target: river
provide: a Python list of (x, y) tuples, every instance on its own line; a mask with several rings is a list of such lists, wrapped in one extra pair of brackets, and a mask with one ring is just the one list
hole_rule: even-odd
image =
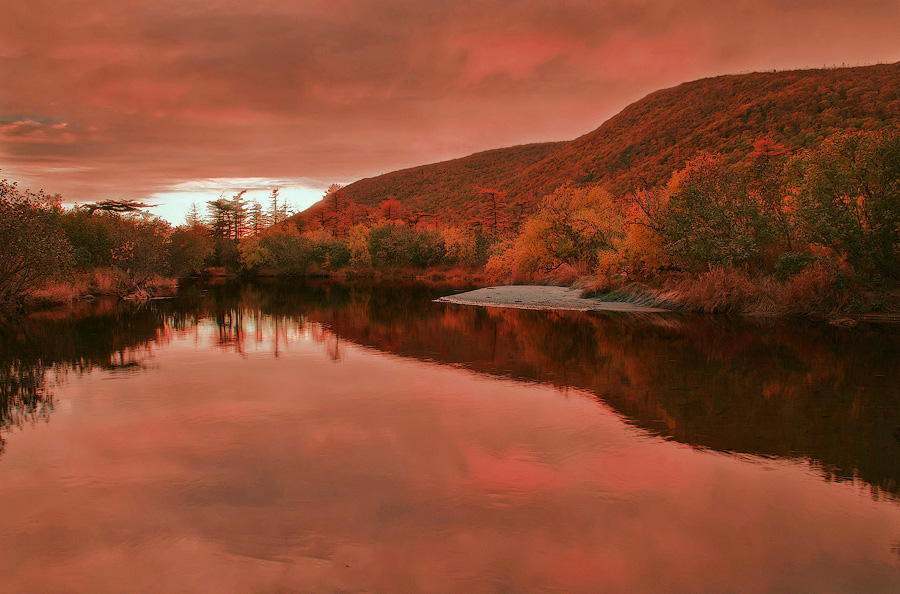
[(900, 329), (884, 325), (839, 329), (809, 323), (485, 309), (431, 301), (449, 290), (422, 286), (274, 283), (196, 287), (181, 298), (136, 306), (97, 301), (66, 312), (43, 312), (0, 329), (0, 593), (218, 592), (222, 593), (354, 592), (401, 593), (897, 593), (900, 588)]

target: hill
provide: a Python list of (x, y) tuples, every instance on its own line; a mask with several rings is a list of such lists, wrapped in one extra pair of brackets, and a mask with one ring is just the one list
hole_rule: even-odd
[[(467, 216), (466, 212), (476, 194), (474, 187), (499, 187), (507, 185), (528, 167), (544, 159), (564, 146), (567, 142), (548, 142), (495, 149), (477, 153), (466, 157), (405, 169), (357, 181), (339, 190), (341, 198), (363, 206), (376, 207), (384, 200), (392, 197), (400, 201), (405, 208), (413, 211), (433, 213), (443, 221), (463, 221)], [(320, 207), (320, 203), (312, 207), (313, 211)]]
[(769, 137), (793, 150), (818, 144), (823, 138), (838, 132), (900, 125), (900, 63), (884, 65), (728, 75), (698, 80), (653, 93), (629, 106), (595, 130), (572, 141), (537, 144), (493, 150), (450, 161), (407, 169), (355, 182), (340, 190), (342, 197), (371, 208), (393, 195), (409, 210), (433, 213), (442, 222), (463, 222), (479, 211), (484, 197), (475, 190), (478, 185), (508, 191), (508, 202), (519, 200), (531, 206), (563, 183), (589, 184), (601, 182), (619, 194), (644, 185), (660, 184), (700, 151), (716, 152), (736, 161), (748, 155), (757, 139)]
[(517, 179), (509, 181), (511, 193), (543, 196), (568, 180), (578, 183), (604, 182), (620, 193), (645, 183), (651, 186), (662, 182), (700, 151), (716, 152), (737, 161), (751, 151), (756, 140), (767, 136), (791, 149), (815, 146), (827, 136), (836, 132), (879, 128), (900, 123), (900, 68), (899, 64), (861, 67), (807, 70), (722, 76), (695, 81), (653, 93), (626, 108), (594, 131), (570, 142), (554, 154), (530, 167)]

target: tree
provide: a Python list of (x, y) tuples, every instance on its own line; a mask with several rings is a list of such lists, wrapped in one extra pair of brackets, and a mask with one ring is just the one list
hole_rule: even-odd
[(505, 222), (502, 215), (502, 211), (505, 207), (506, 191), (492, 188), (476, 187), (476, 191), (489, 197), (485, 204), (486, 210), (485, 223), (495, 235), (499, 232), (501, 224)]
[(379, 203), (379, 215), (384, 220), (393, 221), (401, 219), (403, 211), (401, 202), (391, 195)]
[(847, 257), (852, 265), (900, 279), (900, 133), (882, 131), (841, 135), (830, 138), (819, 147), (797, 156), (792, 163), (792, 173), (797, 189), (797, 213), (805, 240), (833, 248)]
[(62, 234), (50, 224), (50, 218), (55, 214), (51, 199), (42, 193), (20, 192), (15, 183), (8, 183), (5, 179), (0, 181), (0, 235), (3, 239), (0, 243), (0, 305), (14, 303), (28, 292), (69, 266), (71, 247)]
[(599, 187), (580, 188), (566, 184), (544, 199), (535, 215), (527, 221), (515, 244), (517, 271), (527, 274), (555, 269), (564, 264), (591, 270), (596, 267), (601, 252), (616, 250), (623, 233), (623, 216), (609, 194)]
[(187, 212), (185, 216), (185, 222), (187, 226), (192, 228), (200, 226), (202, 223), (202, 218), (199, 212), (196, 202), (193, 202)]
[(218, 200), (206, 202), (209, 215), (213, 236), (222, 240), (240, 240), (247, 232), (248, 219), (246, 209), (246, 204), (243, 197), (247, 190), (241, 190), (230, 200), (221, 196)]
[(193, 226), (181, 226), (174, 229), (169, 236), (166, 242), (166, 259), (169, 273), (179, 277), (192, 275), (201, 272), (212, 255), (214, 248), (214, 243), (206, 228), (199, 225)]
[(156, 205), (150, 205), (130, 199), (113, 199), (101, 201), (85, 206), (88, 214), (92, 214), (98, 210), (110, 213), (132, 213), (141, 211), (141, 209), (150, 208)]
[(289, 204), (286, 201), (279, 204), (278, 200), (280, 191), (280, 188), (274, 188), (270, 193), (269, 197), (270, 205), (270, 209), (268, 221), (269, 225), (276, 225), (290, 217), (291, 215)]
[(247, 210), (248, 214), (248, 230), (251, 235), (258, 235), (268, 227), (268, 221), (269, 217), (264, 212), (261, 204), (254, 200)]
[(693, 159), (682, 171), (676, 172), (666, 191), (668, 200), (660, 216), (659, 224), (667, 252), (684, 266), (697, 268), (712, 265), (732, 265), (751, 260), (759, 255), (761, 247), (771, 241), (772, 227), (763, 210), (758, 199), (750, 190), (746, 171), (728, 165), (720, 156), (703, 153)]
[(331, 184), (323, 196), (322, 221), (323, 227), (330, 228), (331, 232), (336, 235), (340, 235), (345, 234), (347, 229), (351, 226), (349, 219), (349, 211), (350, 202), (342, 194), (339, 190), (343, 187), (338, 184)]

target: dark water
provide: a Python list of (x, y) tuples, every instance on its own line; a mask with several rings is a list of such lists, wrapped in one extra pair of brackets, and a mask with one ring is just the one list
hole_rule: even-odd
[(334, 592), (487, 593), (543, 592), (712, 593), (900, 592), (900, 330), (883, 326), (840, 330), (805, 325), (488, 310), (432, 303), (436, 288), (282, 285), (211, 288), (205, 294), (131, 309), (103, 303), (83, 305), (69, 316), (46, 313), (0, 330), (0, 592), (193, 592), (238, 593)]

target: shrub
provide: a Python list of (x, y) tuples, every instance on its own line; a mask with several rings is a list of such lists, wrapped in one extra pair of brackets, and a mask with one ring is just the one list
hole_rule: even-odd
[(296, 275), (305, 273), (314, 261), (314, 250), (311, 241), (302, 235), (294, 226), (272, 227), (258, 235), (243, 240), (240, 244), (241, 257), (245, 267), (252, 272), (271, 274)]
[(828, 316), (846, 308), (851, 298), (852, 292), (848, 290), (852, 280), (852, 275), (846, 266), (833, 261), (830, 262), (816, 262), (793, 276), (784, 283), (778, 292), (777, 297), (780, 311), (787, 314)]
[(51, 226), (50, 221), (59, 211), (43, 193), (20, 192), (15, 184), (2, 180), (0, 184), (0, 240), (0, 304), (9, 304), (20, 300), (25, 294), (66, 269), (70, 262), (71, 247), (63, 235)]
[(816, 258), (812, 255), (807, 253), (787, 252), (780, 255), (775, 266), (775, 275), (778, 280), (784, 281), (790, 277), (802, 271), (815, 262)]
[(170, 235), (166, 244), (166, 256), (168, 272), (176, 276), (187, 276), (199, 273), (207, 266), (213, 254), (214, 242), (205, 227), (199, 226), (181, 226), (174, 229)]
[(745, 313), (755, 310), (763, 297), (759, 289), (743, 271), (718, 267), (696, 276), (685, 278), (671, 283), (659, 295), (660, 300), (676, 303), (689, 310), (710, 313)]
[(124, 215), (116, 213), (100, 212), (93, 214), (86, 210), (76, 210), (61, 213), (58, 217), (58, 225), (72, 246), (75, 266), (80, 270), (111, 267), (119, 268), (131, 282), (138, 284), (145, 282), (154, 275), (168, 273), (167, 250), (167, 241), (171, 228), (163, 219), (144, 214), (134, 214)]
[(402, 223), (386, 222), (371, 229), (369, 233), (369, 249), (373, 265), (380, 267), (408, 267), (424, 268), (440, 263), (445, 254), (444, 245), (439, 234), (434, 230), (414, 228)]

